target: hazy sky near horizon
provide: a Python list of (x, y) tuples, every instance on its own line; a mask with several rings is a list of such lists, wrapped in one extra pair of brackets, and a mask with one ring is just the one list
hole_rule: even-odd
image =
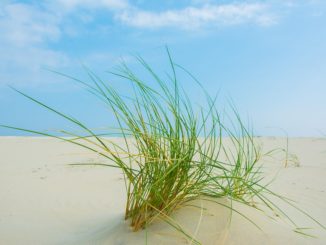
[[(0, 5), (0, 124), (4, 124), (39, 130), (54, 130), (71, 126), (70, 124), (32, 103), (10, 89), (8, 85), (23, 91), (60, 110), (79, 119), (93, 127), (103, 127), (112, 125), (112, 116), (94, 99), (72, 81), (49, 72), (48, 68), (82, 78), (86, 77), (82, 64), (88, 66), (105, 79), (114, 80), (106, 71), (112, 70), (123, 60), (142, 76), (143, 72), (132, 56), (139, 53), (162, 74), (169, 69), (164, 45), (169, 47), (175, 62), (190, 70), (212, 94), (220, 91), (221, 105), (228, 97), (232, 98), (242, 114), (250, 119), (258, 135), (282, 135), (284, 130), (291, 136), (320, 136), (326, 133), (326, 0), (268, 0), (264, 1), (192, 0), (159, 1), (139, 0), (59, 0), (55, 1), (11, 0), (1, 0)], [(200, 101), (195, 87), (181, 73), (180, 78), (194, 101)], [(20, 135), (20, 132), (0, 128), (0, 135)], [(118, 87), (122, 93), (126, 88), (119, 82)]]

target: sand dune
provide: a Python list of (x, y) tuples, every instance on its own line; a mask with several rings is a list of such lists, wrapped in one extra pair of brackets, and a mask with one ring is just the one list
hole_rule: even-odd
[[(127, 223), (123, 220), (125, 193), (123, 180), (120, 171), (112, 168), (85, 166), (69, 166), (68, 163), (88, 163), (101, 161), (99, 157), (73, 145), (49, 138), (27, 137), (0, 137), (0, 199), (0, 244), (145, 244), (146, 238), (149, 244), (190, 244), (187, 240), (167, 224), (162, 222), (156, 222), (148, 230), (135, 233), (130, 230)], [(263, 230), (259, 230), (239, 215), (233, 212), (230, 223), (230, 210), (206, 200), (197, 200), (194, 204), (205, 208), (205, 210), (189, 206), (178, 210), (172, 217), (204, 244), (326, 244), (326, 232), (293, 209), (284, 206), (287, 212), (299, 226), (315, 228), (309, 232), (318, 238), (310, 238), (295, 233), (287, 223), (271, 214), (272, 218), (247, 207), (235, 204), (236, 208), (254, 220)], [(284, 168), (284, 156), (279, 154), (273, 158), (264, 158), (264, 168), (267, 178), (277, 177), (271, 185), (272, 190), (297, 201), (298, 205), (326, 226), (326, 140), (314, 138), (291, 138), (289, 142), (289, 152), (296, 155), (297, 159), (289, 157), (295, 162), (289, 162), (288, 167)], [(284, 147), (286, 143), (285, 138), (259, 138), (266, 151), (280, 146)], [(220, 199), (221, 204), (229, 205), (230, 200)]]

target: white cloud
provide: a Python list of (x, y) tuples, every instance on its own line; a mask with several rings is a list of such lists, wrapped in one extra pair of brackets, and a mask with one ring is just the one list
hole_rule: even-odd
[(169, 10), (157, 13), (156, 12), (146, 11), (135, 9), (129, 9), (118, 15), (117, 14), (117, 19), (128, 25), (141, 28), (152, 28), (171, 27), (187, 29), (191, 29), (201, 27), (205, 25), (228, 25), (241, 24), (251, 22), (261, 25), (270, 25), (276, 22), (276, 18), (268, 12), (267, 6), (263, 4), (248, 4), (234, 4), (214, 5), (210, 4), (199, 7), (189, 7), (179, 10)]
[(26, 46), (31, 44), (44, 42), (48, 40), (57, 40), (60, 36), (61, 32), (58, 26), (59, 19), (54, 15), (47, 12), (34, 7), (34, 6), (26, 4), (14, 4), (5, 5), (2, 9), (1, 13), (2, 12), (0, 20), (0, 26), (1, 40), (2, 42), (6, 41), (14, 45), (22, 45)]
[[(206, 0), (204, 5), (199, 3), (177, 10), (167, 10), (162, 12), (146, 11), (135, 7), (126, 0), (60, 0), (56, 1), (33, 1), (29, 3), (17, 3), (17, 1), (0, 2), (0, 85), (7, 84), (25, 84), (47, 82), (48, 78), (41, 71), (43, 67), (51, 67), (57, 69), (73, 65), (74, 58), (64, 53), (51, 49), (51, 44), (61, 41), (62, 37), (69, 35), (78, 38), (80, 28), (85, 24), (96, 23), (96, 10), (106, 10), (107, 14), (113, 16), (115, 21), (135, 28), (160, 28), (165, 27), (189, 29), (204, 27), (208, 25), (227, 25), (247, 23), (254, 23), (260, 25), (268, 25), (274, 23), (275, 19), (269, 12), (268, 7), (262, 4), (229, 4), (215, 5)], [(104, 55), (96, 55), (87, 58), (91, 59), (104, 60), (109, 58), (114, 59), (109, 53)], [(102, 34), (103, 31), (96, 31)], [(93, 31), (97, 29), (96, 25)]]
[(62, 34), (60, 27), (60, 18), (54, 14), (44, 9), (40, 6), (36, 6), (29, 4), (10, 3), (1, 5), (0, 13), (0, 85), (7, 84), (21, 84), (28, 85), (48, 82), (46, 77), (42, 76), (42, 67), (61, 67), (69, 63), (69, 58), (63, 53), (52, 50), (48, 47), (48, 43), (58, 41)]
[(47, 71), (43, 70), (43, 68), (50, 68), (57, 69), (69, 66), (71, 62), (69, 58), (63, 53), (44, 48), (34, 47), (26, 47), (22, 49), (15, 47), (8, 47), (0, 48), (1, 55), (0, 62), (0, 85), (6, 85), (33, 86), (37, 86), (41, 84), (46, 84), (58, 81), (58, 78), (54, 76)]
[(56, 4), (57, 4), (61, 7), (62, 7), (66, 10), (73, 10), (78, 7), (91, 8), (95, 9), (96, 8), (104, 8), (113, 10), (124, 9), (129, 7), (129, 3), (125, 0), (75, 0), (58, 0)]

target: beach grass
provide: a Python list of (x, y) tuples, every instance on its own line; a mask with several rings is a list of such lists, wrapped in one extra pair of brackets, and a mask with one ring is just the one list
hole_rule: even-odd
[[(253, 131), (250, 127), (245, 125), (235, 107), (231, 105), (228, 112), (220, 113), (216, 104), (217, 96), (212, 97), (191, 74), (172, 60), (169, 50), (167, 52), (171, 72), (166, 79), (160, 77), (143, 58), (137, 57), (138, 61), (151, 77), (151, 84), (145, 82), (132, 71), (126, 64), (122, 63), (118, 71), (113, 73), (115, 77), (129, 82), (132, 88), (131, 93), (127, 95), (122, 94), (109, 83), (103, 80), (86, 67), (89, 82), (83, 81), (58, 72), (57, 73), (72, 79), (86, 87), (92, 94), (105, 103), (115, 117), (117, 127), (110, 130), (107, 134), (117, 133), (124, 139), (121, 145), (93, 130), (78, 120), (60, 112), (36, 99), (20, 91), (15, 90), (23, 96), (72, 123), (84, 132), (82, 133), (61, 131), (62, 136), (35, 130), (30, 130), (9, 126), (5, 127), (50, 137), (58, 138), (87, 149), (98, 154), (108, 160), (96, 165), (119, 168), (123, 172), (127, 199), (125, 207), (125, 219), (130, 221), (130, 225), (134, 231), (146, 228), (155, 220), (162, 220), (167, 222), (195, 243), (200, 243), (176, 224), (170, 216), (177, 209), (185, 205), (190, 201), (201, 198), (215, 199), (218, 205), (218, 198), (225, 197), (233, 201), (239, 202), (261, 211), (261, 206), (278, 213), (297, 227), (290, 217), (274, 203), (270, 197), (279, 198), (289, 205), (296, 208), (302, 213), (324, 228), (322, 224), (305, 212), (296, 206), (289, 200), (271, 191), (265, 181), (259, 162), (264, 155), (255, 139)], [(177, 75), (177, 69), (184, 71), (204, 95), (206, 104), (202, 106), (196, 106), (178, 80)], [(236, 212), (255, 225), (250, 218), (231, 207), (226, 207)]]

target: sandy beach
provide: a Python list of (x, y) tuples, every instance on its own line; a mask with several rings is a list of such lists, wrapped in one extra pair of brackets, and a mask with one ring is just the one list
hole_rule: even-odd
[[(0, 198), (0, 244), (127, 244), (146, 244), (146, 239), (149, 244), (187, 244), (191, 243), (166, 223), (156, 222), (146, 231), (132, 232), (124, 218), (125, 188), (122, 173), (118, 169), (96, 166), (70, 166), (71, 163), (94, 163), (102, 161), (98, 156), (76, 146), (53, 139), (37, 137), (0, 137)], [(233, 203), (234, 207), (249, 217), (260, 226), (260, 230), (233, 211), (231, 219), (229, 209), (205, 200), (199, 200), (194, 203), (206, 210), (189, 206), (179, 209), (173, 216), (184, 228), (203, 244), (326, 244), (326, 232), (306, 217), (286, 205), (279, 203), (300, 227), (311, 227), (311, 230), (305, 230), (317, 238), (306, 237), (293, 231), (287, 221), (273, 216), (269, 217), (252, 209)], [(289, 154), (295, 154), (289, 157), (288, 167), (285, 168), (284, 155), (279, 153), (273, 158), (263, 158), (263, 169), (269, 179), (275, 178), (270, 187), (274, 191), (296, 201), (297, 205), (326, 226), (326, 138), (289, 138)], [(286, 146), (286, 138), (258, 138), (262, 143), (264, 151)], [(229, 200), (221, 199), (219, 202), (225, 205), (230, 205)]]

